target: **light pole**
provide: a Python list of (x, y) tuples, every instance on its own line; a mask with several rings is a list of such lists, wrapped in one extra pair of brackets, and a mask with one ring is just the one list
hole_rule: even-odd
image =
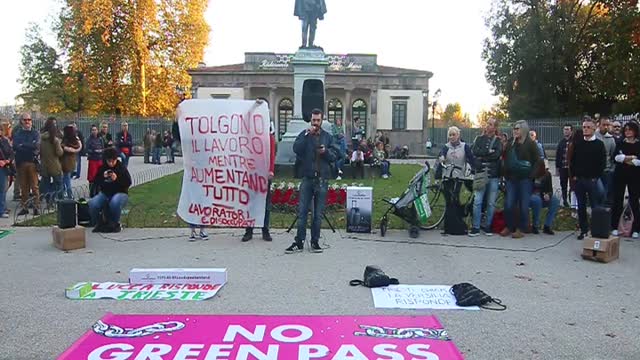
[(434, 141), (435, 117), (435, 112), (439, 97), (441, 96), (441, 89), (437, 89), (432, 99), (432, 121), (431, 138), (432, 144)]

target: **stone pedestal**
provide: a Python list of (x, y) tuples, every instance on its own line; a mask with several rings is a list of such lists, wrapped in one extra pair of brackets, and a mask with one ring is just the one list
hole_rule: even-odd
[[(299, 133), (311, 125), (303, 119), (303, 89), (306, 80), (316, 80), (322, 82), (322, 87), (324, 92), (325, 72), (328, 62), (322, 49), (299, 49), (291, 61), (294, 71), (294, 115), (293, 119), (289, 121), (286, 132), (279, 143), (276, 156), (276, 163), (280, 167), (294, 164), (296, 157), (293, 151), (293, 144)], [(331, 126), (327, 121), (323, 121), (323, 130), (331, 132)], [(322, 103), (319, 107), (324, 111), (325, 106)]]

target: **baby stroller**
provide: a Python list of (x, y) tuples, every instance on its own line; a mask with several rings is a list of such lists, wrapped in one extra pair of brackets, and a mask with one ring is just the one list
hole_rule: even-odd
[(422, 225), (431, 214), (431, 210), (427, 196), (430, 183), (430, 165), (425, 161), (425, 167), (416, 174), (409, 183), (408, 187), (399, 198), (385, 199), (382, 200), (390, 205), (390, 206), (381, 218), (380, 225), (380, 234), (384, 237), (388, 227), (388, 214), (391, 212), (402, 219), (409, 224), (409, 234), (411, 238), (418, 238), (420, 228), (429, 229)]

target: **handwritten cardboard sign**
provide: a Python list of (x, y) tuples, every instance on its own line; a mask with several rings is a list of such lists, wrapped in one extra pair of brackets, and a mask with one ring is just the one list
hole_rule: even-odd
[(220, 227), (263, 227), (268, 184), (270, 148), (269, 133), (269, 111), (267, 103), (241, 100), (209, 100), (199, 99), (183, 101), (178, 108), (178, 117), (184, 166), (184, 174), (181, 195), (178, 207), (178, 215), (188, 223)]

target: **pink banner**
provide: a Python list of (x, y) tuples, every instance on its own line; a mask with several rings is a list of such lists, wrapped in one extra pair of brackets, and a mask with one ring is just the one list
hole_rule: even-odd
[(193, 315), (118, 315), (108, 314), (57, 359), (118, 360), (214, 360), (221, 359), (248, 360), (263, 360), (324, 359), (337, 360), (356, 359), (361, 360), (394, 359), (455, 360), (463, 358), (435, 316), (233, 316)]

